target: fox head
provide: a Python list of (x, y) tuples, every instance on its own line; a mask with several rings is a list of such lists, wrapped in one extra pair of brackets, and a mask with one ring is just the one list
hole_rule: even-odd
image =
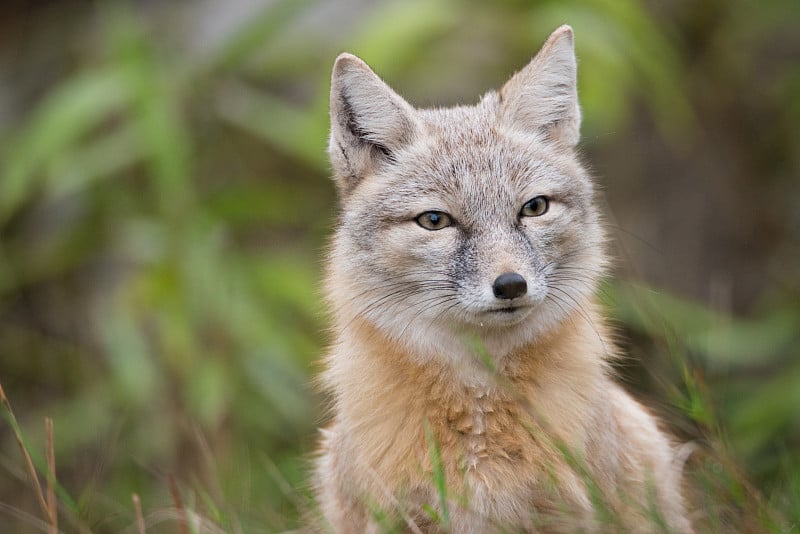
[(575, 154), (581, 117), (577, 96), (575, 54), (571, 27), (557, 28), (530, 63), (510, 79), (499, 91), (486, 94), (477, 105), (438, 109), (415, 109), (380, 79), (361, 59), (346, 53), (337, 58), (332, 75), (330, 156), (340, 197), (339, 221), (329, 256), (327, 290), (334, 314), (342, 328), (361, 318), (416, 353), (438, 354), (463, 332), (477, 334), (490, 351), (502, 352), (532, 341), (580, 313), (588, 305), (605, 268), (604, 236), (595, 204), (592, 182)]

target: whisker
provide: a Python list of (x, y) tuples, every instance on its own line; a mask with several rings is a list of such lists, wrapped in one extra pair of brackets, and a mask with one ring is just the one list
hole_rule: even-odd
[[(422, 313), (420, 312), (408, 320), (407, 323), (399, 334), (399, 338), (403, 338), (407, 330), (415, 321), (419, 316)], [(456, 302), (457, 298), (453, 296), (448, 296), (450, 297), (445, 297), (437, 303), (436, 303), (428, 308), (433, 308), (440, 305), (451, 302)], [(418, 305), (424, 305), (434, 299), (426, 299), (428, 300), (416, 304)], [(403, 310), (404, 312), (411, 308), (415, 307), (412, 306)], [(432, 322), (428, 322), (428, 328), (430, 328)]]
[(580, 314), (587, 324), (594, 332), (601, 344), (603, 349), (603, 352), (608, 359), (610, 356), (605, 341), (587, 312), (581, 303), (572, 295), (567, 291), (556, 284), (550, 286), (550, 289), (556, 291), (565, 298), (572, 302), (574, 306), (570, 306), (575, 312)]
[(556, 305), (562, 312), (566, 318), (574, 324), (575, 319), (574, 318), (575, 313), (573, 308), (561, 298), (556, 295), (550, 293), (545, 297), (545, 301), (546, 300), (550, 299), (552, 303)]

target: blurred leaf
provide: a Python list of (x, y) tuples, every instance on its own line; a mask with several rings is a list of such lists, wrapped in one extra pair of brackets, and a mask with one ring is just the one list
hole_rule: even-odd
[[(297, 187), (290, 188), (284, 185), (264, 184), (264, 185), (240, 187), (228, 186), (213, 193), (207, 199), (206, 207), (212, 216), (225, 221), (233, 227), (257, 223), (283, 228), (307, 228), (310, 218), (308, 214), (329, 211), (331, 198), (311, 195), (308, 189)], [(297, 208), (303, 206), (302, 210)]]
[(305, 110), (297, 109), (276, 97), (249, 87), (242, 83), (229, 83), (220, 91), (217, 101), (217, 110), (222, 118), (263, 139), (289, 155), (318, 170), (327, 171), (328, 167), (325, 143), (327, 132), (327, 115), (308, 114)]
[(390, 78), (402, 72), (410, 62), (416, 60), (435, 37), (443, 35), (455, 22), (453, 7), (449, 2), (431, 2), (423, 0), (396, 0), (379, 5), (361, 24), (362, 32), (351, 39), (348, 48), (371, 65), (379, 66), (383, 77)]
[[(314, 168), (328, 172), (326, 145), (328, 126), (327, 108), (329, 88), (327, 70), (324, 85), (319, 87), (310, 110), (299, 109), (275, 96), (262, 91), (257, 91), (242, 83), (229, 83), (218, 93), (217, 108), (222, 118), (264, 139), (281, 150)], [(411, 2), (388, 2), (369, 14), (371, 19), (362, 25), (363, 33), (352, 39), (348, 48), (362, 55), (365, 60), (381, 67), (383, 76), (391, 76), (392, 69), (400, 69), (419, 54), (432, 37), (443, 32), (453, 21), (452, 13), (445, 4), (415, 0)]]
[(220, 423), (223, 416), (228, 412), (231, 399), (229, 388), (233, 381), (228, 368), (223, 363), (212, 360), (199, 362), (192, 370), (193, 376), (189, 384), (188, 394), (193, 413), (205, 428), (216, 428)]
[(52, 198), (76, 193), (98, 180), (111, 177), (142, 159), (145, 155), (140, 139), (132, 127), (125, 127), (89, 141), (72, 151), (58, 154), (53, 160), (48, 169), (47, 191)]
[(261, 9), (257, 15), (249, 18), (243, 26), (235, 30), (226, 41), (215, 50), (212, 57), (208, 60), (206, 70), (231, 68), (243, 62), (250, 56), (269, 46), (270, 39), (284, 27), (304, 11), (316, 3), (309, 0), (278, 0)]
[(161, 373), (152, 362), (152, 356), (138, 326), (134, 323), (134, 318), (124, 314), (125, 308), (121, 308), (112, 313), (102, 313), (108, 318), (102, 322), (103, 328), (102, 333), (106, 346), (108, 362), (111, 367), (111, 375), (115, 382), (115, 390), (117, 395), (132, 407), (143, 405), (150, 401), (157, 393), (160, 387)]
[(628, 120), (621, 114), (632, 109), (626, 100), (637, 90), (641, 92), (642, 101), (650, 107), (657, 124), (676, 145), (683, 146), (696, 121), (687, 97), (687, 88), (682, 84), (687, 76), (674, 47), (655, 20), (645, 10), (646, 6), (636, 0), (592, 0), (575, 2), (546, 2), (543, 8), (532, 11), (531, 21), (539, 34), (546, 35), (559, 25), (569, 22), (577, 33), (576, 42), (580, 63), (580, 86), (586, 95), (587, 110), (598, 114), (598, 119), (616, 119), (611, 122), (612, 127), (619, 119)]
[(126, 81), (132, 95), (131, 110), (133, 124), (138, 128), (140, 141), (148, 157), (147, 162), (156, 186), (157, 202), (166, 213), (179, 214), (182, 208), (193, 200), (193, 192), (189, 184), (190, 136), (184, 131), (177, 102), (177, 80), (170, 80), (165, 71), (166, 67), (158, 62), (136, 19), (123, 11), (117, 14), (113, 35), (118, 60), (125, 68)]
[(800, 428), (800, 412), (797, 408), (800, 404), (800, 388), (796, 386), (800, 383), (800, 365), (796, 363), (778, 375), (764, 381), (757, 390), (750, 391), (747, 396), (733, 399), (730, 420), (731, 430), (737, 437), (737, 447), (743, 454), (752, 455), (769, 444), (789, 426)]
[(121, 69), (112, 67), (84, 72), (65, 82), (46, 99), (12, 145), (5, 151), (2, 180), (0, 180), (0, 223), (9, 217), (35, 190), (42, 177), (43, 166), (59, 158), (63, 158), (82, 137), (120, 111), (131, 98), (131, 93)]
[[(242, 356), (246, 372), (246, 377), (267, 402), (266, 406), (267, 410), (262, 407), (261, 412), (265, 417), (265, 421), (277, 426), (274, 431), (278, 431), (287, 424), (296, 425), (308, 417), (310, 408), (307, 396), (303, 386), (306, 381), (304, 374), (295, 367), (290, 356), (290, 351), (283, 352), (277, 343), (276, 346), (266, 347), (261, 350), (248, 352)], [(276, 411), (270, 413), (270, 408)]]
[(296, 256), (288, 254), (283, 256), (272, 255), (268, 257), (263, 257), (259, 263), (255, 265), (255, 270), (254, 274), (257, 278), (258, 288), (274, 302), (289, 306), (293, 306), (310, 315), (319, 311), (321, 296), (318, 291), (318, 272), (308, 261)]
[(709, 365), (714, 367), (762, 365), (783, 357), (787, 350), (795, 346), (799, 333), (797, 327), (800, 322), (800, 310), (795, 308), (780, 309), (761, 319), (748, 321), (733, 318), (711, 310), (697, 303), (662, 292), (658, 292), (637, 284), (619, 282), (609, 294), (613, 310), (618, 319), (648, 334), (660, 337), (665, 335), (682, 340), (690, 349), (704, 355)]

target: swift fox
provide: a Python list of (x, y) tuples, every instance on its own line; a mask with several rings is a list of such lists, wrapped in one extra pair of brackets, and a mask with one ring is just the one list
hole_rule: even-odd
[(315, 468), (316, 492), (326, 530), (344, 533), (379, 532), (391, 529), (415, 532), (692, 531), (680, 494), (680, 460), (654, 418), (615, 383), (608, 364), (617, 350), (593, 295), (607, 268), (605, 236), (591, 180), (575, 155), (581, 118), (576, 89), (576, 64), (571, 27), (562, 26), (551, 35), (537, 55), (498, 91), (485, 94), (477, 105), (438, 109), (415, 109), (385, 84), (361, 59), (345, 53), (338, 56), (332, 72), (330, 154), (342, 207), (327, 261), (326, 294), (332, 311), (334, 339), (326, 357), (322, 382), (332, 397), (332, 422), (324, 429)]

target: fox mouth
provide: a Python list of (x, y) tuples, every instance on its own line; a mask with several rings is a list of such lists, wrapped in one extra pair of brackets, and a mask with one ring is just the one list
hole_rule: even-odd
[(473, 320), (482, 327), (484, 326), (496, 328), (504, 328), (514, 326), (525, 320), (534, 307), (529, 304), (506, 305), (501, 307), (486, 308)]
[(494, 314), (513, 314), (516, 312), (530, 308), (529, 306), (521, 305), (511, 305), (509, 306), (505, 306), (501, 308), (494, 308), (487, 310), (487, 313)]
[(512, 307), (507, 307), (498, 309), (494, 309), (488, 311), (490, 312), (488, 313), (511, 314), (521, 309), (521, 307), (517, 306), (510, 306)]

